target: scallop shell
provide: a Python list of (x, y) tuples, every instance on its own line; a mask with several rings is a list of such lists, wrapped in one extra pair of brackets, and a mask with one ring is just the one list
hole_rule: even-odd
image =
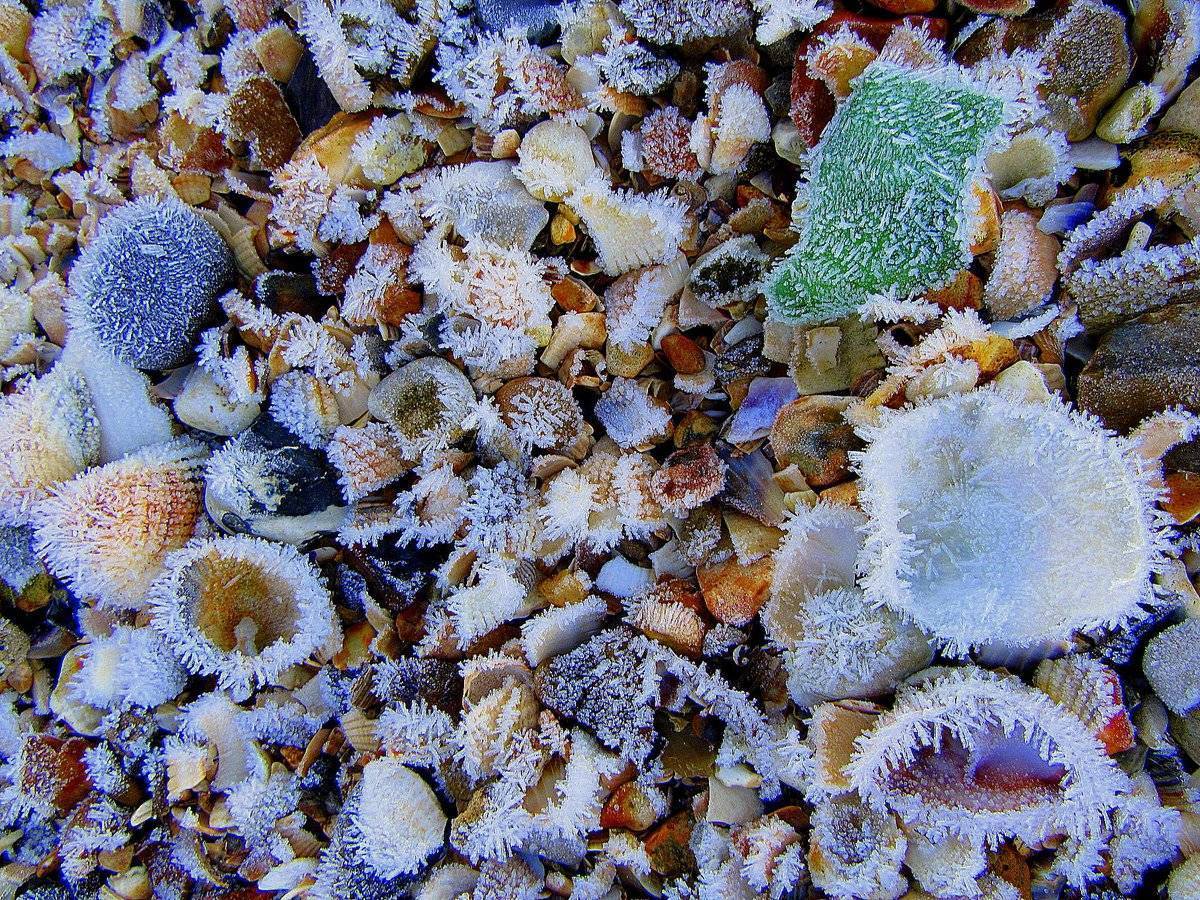
[(1100, 661), (1081, 655), (1074, 655), (1054, 660), (1045, 660), (1038, 665), (1033, 677), (1033, 684), (1081, 720), (1101, 742), (1108, 753), (1113, 754), (1130, 749), (1134, 742), (1134, 727), (1124, 703), (1122, 686), (1118, 674)]
[(187, 439), (167, 445), (147, 448), (86, 473), (54, 489), (51, 496), (37, 506), (35, 517), (37, 546), (49, 569), (79, 592), (119, 606), (134, 607), (141, 603), (168, 554), (180, 548), (191, 538), (203, 510), (198, 469), (207, 451), (200, 445)]

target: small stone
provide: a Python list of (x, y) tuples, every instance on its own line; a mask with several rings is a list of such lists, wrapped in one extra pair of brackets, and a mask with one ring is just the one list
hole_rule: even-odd
[(766, 602), (771, 587), (775, 563), (770, 555), (745, 566), (734, 557), (717, 564), (698, 567), (696, 574), (708, 609), (717, 620), (728, 625), (741, 626), (749, 623)]
[(600, 828), (624, 828), (634, 831), (645, 831), (657, 822), (658, 812), (655, 800), (648, 792), (644, 786), (635, 782), (627, 782), (618, 787), (609, 797), (601, 811)]
[(1200, 619), (1188, 619), (1162, 631), (1147, 643), (1143, 660), (1143, 670), (1156, 694), (1171, 711), (1183, 717), (1200, 708)]
[(697, 374), (704, 369), (706, 362), (703, 350), (692, 339), (681, 333), (674, 333), (662, 338), (661, 345), (664, 354), (674, 370), (681, 374), (688, 375)]
[(816, 395), (798, 399), (782, 409), (771, 430), (771, 447), (780, 466), (796, 465), (812, 488), (825, 488), (845, 480), (850, 474), (849, 452), (863, 448), (863, 443), (842, 415), (853, 399), (848, 397)]
[(1182, 303), (1146, 313), (1115, 328), (1104, 337), (1078, 378), (1078, 402), (1082, 409), (1098, 416), (1107, 427), (1120, 431), (1128, 430), (1153, 413), (1177, 404), (1194, 412), (1200, 412), (1200, 303)]

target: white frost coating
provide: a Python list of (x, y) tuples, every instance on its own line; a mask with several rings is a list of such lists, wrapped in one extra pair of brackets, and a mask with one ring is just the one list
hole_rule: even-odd
[(1141, 615), (1140, 604), (1154, 600), (1150, 577), (1160, 565), (1165, 545), (1148, 469), (1133, 456), (1131, 441), (1107, 433), (1094, 419), (1073, 411), (1054, 397), (1038, 403), (1022, 402), (993, 389), (944, 397), (923, 406), (885, 413), (879, 425), (861, 428), (869, 448), (853, 455), (860, 474), (860, 503), (871, 519), (858, 565), (867, 598), (902, 613), (958, 655), (984, 645), (1035, 653), (1076, 633), (1117, 625)]
[(832, 5), (818, 0), (752, 0), (753, 6), (760, 16), (755, 35), (760, 44), (770, 44), (780, 41), (796, 31), (807, 32), (829, 17), (833, 11)]
[(443, 846), (446, 819), (436, 796), (423, 779), (397, 759), (384, 757), (366, 764), (356, 801), (351, 811), (347, 842), (356, 857), (383, 879), (415, 874), (424, 866), (426, 860)]
[(57, 365), (63, 369), (77, 371), (86, 381), (100, 428), (100, 462), (110, 462), (148, 445), (161, 443), (173, 437), (172, 417), (166, 407), (154, 401), (150, 396), (151, 384), (147, 377), (132, 366), (115, 358), (83, 333), (72, 332)]
[[(852, 787), (871, 804), (894, 811), (903, 821), (934, 841), (956, 836), (982, 848), (1015, 836), (1033, 846), (1053, 835), (1068, 835), (1069, 848), (1058, 863), (1074, 884), (1080, 884), (1088, 875), (1089, 853), (1111, 836), (1111, 813), (1120, 807), (1132, 784), (1083, 724), (1045, 695), (1012, 678), (973, 667), (939, 670), (899, 691), (893, 710), (882, 715), (872, 729), (857, 740), (855, 754), (846, 769)], [(1007, 776), (997, 780), (989, 776), (1002, 772)]]
[(459, 647), (466, 650), (475, 640), (507, 621), (526, 615), (530, 612), (528, 589), (499, 561), (485, 561), (479, 568), (473, 585), (461, 589), (450, 595), (447, 599)]

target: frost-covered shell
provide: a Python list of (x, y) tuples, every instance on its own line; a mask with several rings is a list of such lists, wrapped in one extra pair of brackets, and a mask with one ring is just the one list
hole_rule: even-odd
[(341, 426), (335, 430), (326, 449), (331, 463), (338, 472), (343, 494), (348, 502), (353, 503), (370, 493), (396, 481), (412, 467), (404, 458), (401, 443), (388, 425), (377, 422), (370, 422), (361, 427)]
[(524, 185), (531, 195), (541, 200), (560, 202), (584, 182), (596, 168), (590, 140), (586, 132), (577, 125), (556, 118), (538, 123), (523, 136), (518, 152), (519, 162), (512, 172)]
[(212, 374), (197, 365), (188, 374), (179, 393), (172, 402), (172, 408), (177, 419), (189, 426), (208, 433), (223, 436), (232, 436), (251, 426), (261, 411), (261, 400), (244, 400), (231, 398), (228, 392), (216, 382)]
[(1101, 825), (1109, 811), (1118, 808), (1131, 783), (1081, 721), (1041, 693), (1015, 678), (969, 667), (951, 670), (936, 670), (900, 689), (893, 709), (880, 716), (874, 727), (857, 741), (855, 754), (847, 769), (852, 786), (872, 804), (894, 811), (905, 822), (935, 840), (942, 836), (957, 836), (979, 846), (1015, 836), (1032, 845), (1059, 834), (1089, 845), (1105, 839)]
[(87, 384), (81, 376), (68, 370), (53, 370), (39, 379), (26, 381), (13, 393), (0, 397), (0, 517), (15, 522), (22, 521), (37, 501), (45, 497), (52, 486), (71, 478), (100, 459), (100, 429)]
[(183, 364), (190, 356), (199, 331), (218, 311), (216, 299), (233, 272), (232, 256), (222, 237), (210, 224), (178, 200), (143, 198), (116, 209), (102, 220), (97, 234), (71, 269), (68, 313), (73, 327), (85, 329), (118, 358), (144, 369), (165, 369)]
[(368, 409), (375, 418), (391, 425), (409, 452), (420, 454), (428, 450), (441, 450), (460, 438), (464, 431), (464, 421), (475, 407), (475, 392), (470, 382), (462, 372), (446, 360), (436, 357), (423, 357), (404, 365), (384, 378), (372, 390), (368, 400)]
[(507, 382), (495, 393), (495, 400), (504, 421), (522, 443), (530, 447), (558, 453), (570, 453), (578, 449), (579, 442), (585, 437), (586, 427), (582, 409), (570, 390), (559, 382), (548, 378), (524, 377)]
[(142, 603), (152, 581), (159, 575), (165, 556), (183, 546), (191, 538), (202, 512), (202, 495), (198, 469), (206, 453), (202, 446), (187, 439), (166, 445), (148, 448), (87, 472), (53, 490), (51, 496), (39, 504), (35, 512), (37, 546), (50, 571), (80, 594), (122, 607), (137, 607)]
[(434, 792), (422, 778), (397, 759), (383, 757), (366, 764), (354, 799), (341, 814), (348, 816), (347, 842), (354, 857), (381, 878), (390, 879), (418, 873), (444, 844), (446, 817)]
[(1034, 673), (1033, 684), (1085, 723), (1110, 754), (1120, 753), (1131, 748), (1134, 742), (1134, 727), (1123, 700), (1123, 692), (1120, 678), (1116, 671), (1098, 660), (1080, 653), (1058, 659), (1041, 661)]
[(165, 573), (151, 586), (152, 621), (188, 669), (196, 674), (215, 675), (220, 684), (241, 697), (247, 696), (254, 687), (274, 683), (288, 667), (301, 663), (318, 651), (330, 653), (340, 647), (341, 637), (330, 597), (318, 570), (292, 547), (241, 535), (194, 542), (167, 557)]
[(908, 885), (901, 868), (908, 842), (890, 812), (873, 809), (853, 793), (817, 803), (812, 816), (808, 860), (808, 864), (813, 885), (832, 897), (849, 899), (893, 900), (903, 894)]
[(669, 262), (678, 251), (684, 239), (687, 220), (684, 206), (678, 199), (662, 193), (644, 195), (613, 189), (604, 175), (594, 174), (568, 198), (567, 203), (584, 224), (599, 254), (598, 263), (607, 274), (618, 275), (638, 267)]
[(228, 533), (246, 533), (299, 545), (320, 533), (336, 531), (342, 524), (346, 514), (341, 490), (324, 454), (305, 446), (270, 417), (263, 415), (250, 428), (228, 442), (211, 456), (205, 467), (205, 507), (210, 517)]
[(867, 598), (898, 610), (957, 654), (982, 645), (1038, 654), (1082, 631), (1120, 624), (1139, 615), (1139, 604), (1151, 599), (1150, 576), (1160, 564), (1162, 546), (1153, 494), (1141, 465), (1131, 455), (1129, 445), (1055, 398), (1029, 403), (992, 389), (948, 396), (914, 408), (886, 413), (879, 425), (861, 429), (869, 447), (857, 455), (859, 502), (869, 515), (866, 544), (858, 562)]

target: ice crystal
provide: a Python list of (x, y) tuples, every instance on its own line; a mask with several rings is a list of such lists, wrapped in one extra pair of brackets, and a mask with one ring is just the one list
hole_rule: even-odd
[(169, 444), (146, 448), (90, 471), (56, 488), (35, 510), (37, 545), (50, 570), (81, 593), (97, 597), (102, 602), (128, 607), (139, 607), (167, 554), (182, 547), (191, 537), (200, 512), (201, 496), (198, 469), (206, 451), (199, 445), (186, 439)]
[(636, 381), (626, 378), (617, 378), (595, 408), (596, 416), (611, 437), (624, 448), (631, 448), (651, 441), (665, 432), (670, 422), (670, 413), (652, 400)]
[(142, 198), (121, 207), (102, 219), (99, 232), (71, 269), (69, 311), (72, 324), (94, 335), (97, 341), (117, 357), (140, 368), (163, 369), (181, 365), (190, 355), (197, 334), (216, 312), (216, 299), (232, 272), (232, 256), (223, 239), (212, 226), (177, 199)]
[(466, 245), (464, 258), (457, 261), (446, 244), (424, 241), (416, 249), (410, 261), (410, 272), (440, 304), (443, 312), (454, 317), (441, 329), (442, 344), (458, 357), (484, 372), (502, 370), (516, 361), (529, 359), (529, 364), (518, 366), (528, 371), (532, 366), (532, 355), (542, 335), (548, 337), (550, 329), (549, 312), (553, 303), (547, 278), (553, 269), (553, 262), (538, 259), (526, 251), (503, 248), (474, 238)]
[(344, 496), (348, 502), (356, 502), (365, 496), (399, 479), (406, 470), (400, 447), (400, 441), (385, 423), (371, 422), (360, 428), (341, 426), (335, 430), (326, 449), (331, 463), (337, 469)]
[(771, 629), (771, 636), (784, 646), (784, 660), (789, 673), (788, 688), (793, 700), (800, 706), (811, 706), (815, 701), (876, 695), (889, 692), (901, 678), (927, 665), (932, 655), (929, 645), (918, 629), (901, 621), (894, 612), (869, 605), (858, 590), (842, 588), (811, 595), (800, 601), (788, 619), (784, 622), (778, 593), (769, 618), (778, 625)]
[[(419, 186), (412, 194), (413, 203), (421, 215), (439, 229), (451, 228), (462, 238), (480, 240), (483, 247), (492, 245), (517, 251), (530, 249), (537, 236), (550, 219), (547, 210), (524, 189), (512, 163), (505, 161), (477, 161), (465, 165), (445, 167), (422, 174)], [(545, 128), (556, 129), (556, 124), (543, 123), (531, 130), (531, 134)], [(590, 158), (590, 143), (586, 147)], [(442, 277), (451, 275), (447, 270)]]
[(540, 48), (532, 46), (519, 28), (511, 28), (503, 34), (487, 33), (465, 46), (443, 43), (438, 50), (439, 69), (436, 77), (452, 99), (465, 105), (471, 118), (482, 128), (490, 132), (525, 123), (547, 115), (578, 122), (585, 112), (582, 98), (566, 76), (565, 68)]
[(977, 89), (948, 69), (933, 74), (907, 71), (891, 64), (877, 63), (865, 70), (814, 151), (806, 205), (799, 212), (800, 241), (768, 276), (764, 287), (773, 318), (795, 323), (827, 322), (853, 312), (869, 295), (893, 289), (903, 295), (938, 286), (962, 269), (968, 260), (967, 194), (983, 153), (1006, 114), (1003, 100)]
[(639, 42), (622, 40), (616, 35), (610, 34), (605, 40), (603, 53), (592, 58), (599, 72), (610, 85), (620, 91), (642, 96), (650, 96), (657, 93), (673, 81), (680, 71), (680, 67), (673, 59), (657, 57), (649, 48)]
[(525, 135), (518, 149), (519, 162), (512, 171), (533, 197), (558, 202), (578, 188), (596, 168), (591, 143), (587, 133), (579, 126), (559, 120), (550, 120), (534, 125)]
[[(294, 240), (301, 249), (312, 250), (321, 221), (329, 209), (333, 186), (329, 173), (314, 154), (305, 154), (272, 172), (272, 181), (277, 193), (272, 203), (271, 217), (284, 234)], [(319, 6), (324, 0), (311, 0)]]
[(275, 772), (266, 778), (252, 777), (234, 785), (229, 789), (226, 802), (233, 829), (245, 840), (247, 847), (273, 853), (277, 859), (286, 860), (292, 856), (290, 849), (276, 829), (276, 822), (296, 811), (300, 795), (295, 776), (286, 772)]
[(273, 683), (287, 667), (304, 661), (310, 654), (340, 640), (330, 597), (314, 566), (291, 547), (245, 536), (195, 542), (167, 557), (165, 573), (151, 588), (152, 621), (190, 672), (215, 675), (220, 685), (246, 697), (254, 686)]
[(599, 630), (608, 613), (607, 605), (601, 598), (590, 596), (583, 600), (560, 607), (553, 607), (527, 620), (522, 624), (521, 637), (526, 657), (535, 666), (548, 658), (567, 652)]
[[(885, 714), (859, 741), (847, 770), (852, 784), (867, 800), (898, 813), (902, 820), (934, 841), (948, 836), (960, 838), (975, 846), (990, 846), (1012, 836), (1033, 844), (1055, 833), (1086, 845), (1107, 840), (1109, 811), (1119, 809), (1131, 783), (1079, 720), (1017, 679), (972, 668), (941, 671), (900, 691), (893, 711)], [(1004, 766), (1011, 774), (1002, 782), (986, 783), (986, 773), (992, 766)]]
[(338, 20), (324, 0), (301, 0), (298, 30), (307, 42), (324, 81), (343, 110), (353, 112), (366, 108), (371, 103), (372, 89), (356, 68), (352, 50)]
[(339, 425), (339, 412), (335, 394), (327, 384), (307, 373), (292, 370), (280, 377), (271, 387), (270, 406), (270, 415), (309, 448), (323, 447)]
[(439, 709), (430, 706), (421, 699), (412, 704), (401, 704), (385, 710), (378, 721), (379, 738), (389, 755), (408, 765), (426, 769), (436, 770), (455, 753), (455, 724), (448, 714)]
[(908, 841), (890, 813), (871, 808), (852, 794), (827, 800), (816, 805), (812, 814), (809, 859), (813, 885), (830, 896), (843, 900), (854, 898), (894, 898), (904, 893), (906, 882), (900, 872)]
[(98, 858), (101, 854), (114, 852), (127, 844), (132, 836), (128, 829), (128, 813), (124, 808), (107, 798), (91, 799), (75, 810), (61, 832), (61, 842), (59, 847), (64, 875), (70, 880), (81, 880), (100, 864)]
[(686, 226), (686, 211), (681, 201), (664, 193), (640, 194), (613, 188), (604, 175), (594, 174), (569, 197), (567, 202), (584, 224), (599, 254), (598, 262), (607, 274), (618, 275), (641, 266), (667, 263), (676, 255), (683, 240)]
[[(996, 390), (978, 390), (886, 416), (879, 426), (863, 429), (870, 446), (858, 456), (860, 501), (872, 520), (860, 565), (867, 597), (903, 613), (958, 654), (981, 644), (1038, 652), (1078, 631), (1118, 624), (1139, 616), (1139, 603), (1152, 599), (1149, 579), (1161, 556), (1161, 539), (1144, 473), (1129, 454), (1129, 445), (1055, 399), (1021, 402)], [(922, 475), (897, 481), (896, 472), (913, 472), (919, 463)], [(1092, 536), (1084, 547), (1076, 539), (1081, 532)]]
[(605, 293), (608, 340), (615, 346), (631, 353), (648, 340), (661, 321), (668, 304), (683, 287), (687, 264), (678, 256), (670, 265), (653, 266), (627, 273), (613, 282)]
[(554, 477), (547, 485), (539, 515), (543, 523), (545, 538), (551, 541), (565, 541), (568, 547), (583, 540), (588, 536), (592, 514), (598, 510), (598, 486), (580, 470), (568, 468)]
[(748, 25), (752, 19), (750, 7), (740, 0), (660, 0), (656, 3), (649, 0), (623, 0), (619, 4), (620, 11), (636, 30), (639, 36), (653, 43), (662, 45), (681, 44), (703, 38), (725, 37)]
[(16, 134), (0, 142), (0, 154), (9, 159), (18, 158), (27, 160), (35, 167), (48, 174), (73, 165), (79, 160), (79, 148), (60, 136), (46, 131), (34, 131)]
[(375, 194), (341, 186), (337, 186), (330, 198), (329, 206), (318, 227), (318, 235), (321, 240), (330, 243), (355, 243), (365, 241), (372, 230), (380, 221), (380, 214), (364, 213), (363, 207), (370, 204), (375, 198)]
[(752, 0), (753, 6), (760, 16), (755, 35), (760, 44), (771, 44), (780, 41), (797, 31), (809, 31), (829, 17), (833, 11), (832, 6), (822, 0)]
[(447, 602), (460, 649), (466, 649), (477, 639), (505, 622), (529, 614), (529, 590), (503, 564), (496, 562), (485, 562), (479, 566), (470, 586), (464, 587), (449, 596)]
[(412, 134), (411, 121), (403, 113), (393, 116), (381, 116), (372, 121), (371, 125), (355, 139), (350, 152), (351, 157), (362, 169), (364, 175), (374, 184), (380, 186), (391, 185), (400, 178), (418, 169), (424, 164), (426, 156), (426, 145)]
[(502, 555), (517, 558), (529, 555), (536, 533), (536, 498), (526, 477), (517, 467), (507, 462), (503, 462), (492, 468), (478, 467), (470, 479), (470, 496), (463, 505), (463, 514), (467, 522), (466, 533), (461, 540), (464, 547), (486, 557)]
[(107, 636), (93, 638), (85, 647), (80, 671), (70, 682), (71, 690), (86, 703), (102, 709), (120, 708), (130, 706), (151, 708), (175, 698), (186, 684), (187, 673), (180, 667), (160, 634), (151, 628), (119, 625)]

